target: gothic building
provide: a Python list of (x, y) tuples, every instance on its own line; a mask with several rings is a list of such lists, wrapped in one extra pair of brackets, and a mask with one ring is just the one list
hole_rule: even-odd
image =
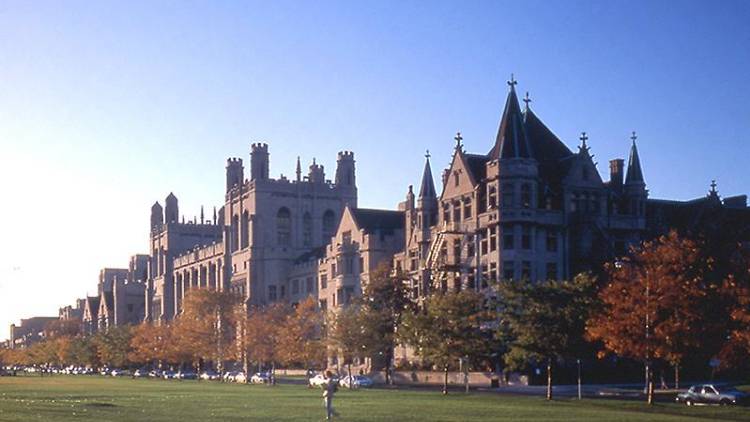
[(414, 198), (411, 188), (402, 207), (406, 214), (406, 249), (395, 257), (395, 266), (412, 276), (414, 295), (421, 296), (433, 289), (481, 289), (497, 279), (526, 279), (530, 281), (567, 278), (598, 265), (641, 239), (646, 228), (646, 204), (648, 196), (634, 135), (626, 170), (622, 159), (611, 160), (609, 181), (602, 180), (593, 161), (585, 132), (581, 136), (581, 143), (576, 152), (571, 151), (542, 121), (529, 106), (528, 96), (524, 110), (520, 107), (515, 88), (516, 82), (512, 80), (495, 141), (487, 154), (468, 153), (464, 149), (460, 133), (455, 137), (456, 143), (450, 166), (442, 174), (442, 192), (438, 195), (435, 189), (428, 155), (418, 198)]
[(313, 161), (304, 177), (298, 157), (295, 177), (292, 181), (282, 175), (277, 180), (269, 176), (270, 162), (267, 144), (252, 144), (250, 163), (250, 179), (245, 179), (242, 158), (227, 159), (225, 204), (211, 221), (178, 222), (177, 200), (172, 194), (167, 198), (165, 210), (157, 203), (152, 207), (151, 228), (151, 254), (147, 294), (147, 320), (169, 320), (179, 313), (185, 296), (192, 287), (232, 291), (242, 296), (248, 305), (259, 305), (280, 300), (298, 301), (310, 294), (317, 295), (317, 259), (336, 230), (337, 224), (347, 206), (356, 208), (357, 198), (354, 154), (348, 151), (339, 152), (334, 181), (326, 179), (325, 168)]

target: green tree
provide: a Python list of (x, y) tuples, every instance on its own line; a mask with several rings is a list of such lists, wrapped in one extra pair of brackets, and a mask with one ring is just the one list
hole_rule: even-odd
[(486, 306), (484, 296), (471, 290), (465, 290), (460, 292), (451, 292), (430, 296), (425, 300), (423, 309), (415, 310), (405, 313), (398, 331), (399, 337), (403, 342), (414, 347), (419, 356), (444, 370), (443, 394), (447, 394), (448, 367), (462, 359), (468, 358), (475, 361), (490, 356), (496, 345), (492, 329), (496, 322), (496, 314)]
[(103, 364), (115, 367), (124, 367), (130, 364), (128, 357), (131, 352), (131, 348), (130, 344), (132, 335), (130, 326), (116, 326), (110, 328), (95, 335), (92, 342), (95, 346), (98, 360)]
[(506, 365), (511, 369), (520, 370), (531, 362), (546, 362), (547, 372), (547, 399), (552, 400), (552, 370), (553, 362), (570, 358), (580, 358), (590, 353), (591, 347), (585, 339), (585, 326), (590, 313), (596, 306), (596, 280), (587, 274), (580, 274), (572, 281), (557, 281), (553, 280), (536, 283), (530, 283), (526, 281), (503, 281), (498, 284), (498, 294), (502, 302), (500, 308), (501, 330), (511, 338), (504, 358)]
[[(352, 375), (351, 366), (353, 359), (362, 355), (366, 334), (363, 329), (366, 316), (357, 305), (350, 305), (329, 314), (328, 322), (327, 326), (328, 330), (328, 340), (331, 350), (343, 357), (344, 361), (347, 365), (349, 375)], [(352, 382), (348, 387), (352, 388)]]
[[(365, 283), (363, 283), (363, 293), (361, 298), (357, 301), (360, 325), (360, 336), (359, 353), (371, 358), (377, 369), (377, 364), (382, 364), (386, 372), (386, 382), (389, 382), (390, 370), (393, 362), (394, 350), (397, 341), (396, 334), (397, 328), (400, 324), (404, 314), (412, 310), (413, 304), (409, 298), (406, 282), (401, 272), (393, 273), (388, 262), (384, 262), (377, 266), (375, 270), (369, 273)], [(382, 355), (382, 362), (378, 361)]]

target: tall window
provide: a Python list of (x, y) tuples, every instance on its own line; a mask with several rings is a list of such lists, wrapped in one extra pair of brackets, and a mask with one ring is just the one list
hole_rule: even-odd
[(471, 200), (470, 198), (466, 198), (463, 202), (463, 215), (464, 219), (470, 219), (472, 216), (472, 211)]
[(497, 202), (497, 194), (495, 186), (491, 186), (487, 189), (489, 189), (488, 198), (488, 209), (492, 209), (496, 208)]
[(546, 235), (546, 250), (549, 252), (557, 252), (558, 249), (557, 236), (556, 232), (552, 229), (548, 229)]
[(249, 223), (250, 217), (247, 210), (243, 212), (242, 218), (240, 221), (240, 244), (243, 249), (248, 247), (249, 241)]
[(490, 252), (494, 252), (496, 250), (497, 246), (497, 226), (493, 226), (489, 228), (489, 248)]
[(447, 222), (451, 221), (450, 204), (446, 202), (446, 203), (443, 204), (443, 220)]
[(268, 287), (268, 297), (269, 301), (276, 301), (277, 299), (277, 293), (276, 286), (272, 285)]
[(321, 274), (320, 277), (320, 289), (322, 290), (327, 288), (327, 283), (328, 279), (327, 274)]
[(504, 207), (514, 207), (514, 188), (513, 184), (509, 183), (503, 184), (501, 189), (502, 201), (501, 205)]
[(238, 250), (239, 246), (239, 216), (235, 214), (232, 216), (231, 227), (231, 247), (232, 251)]
[(291, 214), (288, 208), (282, 207), (277, 214), (277, 236), (278, 244), (282, 246), (289, 246), (291, 242)]
[(522, 207), (525, 208), (531, 208), (532, 206), (532, 198), (531, 185), (527, 183), (523, 183), (521, 187), (521, 197)]
[(327, 244), (330, 240), (333, 235), (336, 228), (335, 225), (336, 224), (334, 211), (328, 209), (323, 215), (322, 223), (322, 227), (323, 241)]
[(312, 234), (313, 226), (312, 219), (309, 213), (305, 212), (303, 216), (302, 226), (303, 232), (303, 242), (304, 246), (308, 247), (312, 245)]
[(531, 227), (527, 225), (523, 225), (522, 228), (522, 245), (521, 245), (523, 249), (532, 249), (532, 244)]
[(503, 249), (510, 250), (514, 249), (514, 229), (512, 225), (503, 225), (502, 229), (503, 241)]
[(531, 278), (531, 262), (529, 261), (522, 261), (521, 274), (521, 278), (524, 280), (530, 280)]
[(504, 261), (503, 264), (503, 278), (506, 280), (511, 280), (515, 278), (515, 265), (514, 261)]
[(453, 221), (456, 222), (460, 222), (461, 220), (461, 202), (457, 200), (453, 202)]

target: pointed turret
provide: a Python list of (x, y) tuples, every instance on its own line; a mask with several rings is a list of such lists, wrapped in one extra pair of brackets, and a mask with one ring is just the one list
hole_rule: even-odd
[(297, 182), (300, 182), (302, 177), (301, 174), (302, 174), (300, 158), (298, 155), (296, 165), (296, 178)]
[(527, 136), (524, 125), (524, 119), (515, 90), (515, 86), (517, 83), (511, 74), (511, 80), (507, 82), (510, 88), (496, 138), (496, 142), (489, 154), (491, 159), (533, 158), (533, 152)]
[(433, 199), (437, 197), (432, 174), (430, 163), (430, 155), (428, 150), (425, 156), (426, 159), (422, 177), (420, 190), (418, 199), (421, 201), (429, 199)]
[(627, 169), (625, 181), (625, 185), (641, 184), (645, 184), (636, 143), (637, 136), (635, 132), (633, 132), (631, 137), (632, 143)]

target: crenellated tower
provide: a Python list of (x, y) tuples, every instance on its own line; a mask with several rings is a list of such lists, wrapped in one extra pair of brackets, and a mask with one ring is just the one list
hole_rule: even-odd
[(268, 145), (265, 143), (254, 143), (251, 147), (251, 180), (267, 180), (269, 177), (269, 160)]
[(244, 179), (244, 171), (243, 162), (241, 158), (227, 158), (226, 175), (226, 190), (227, 192), (232, 189), (232, 187), (242, 184)]

